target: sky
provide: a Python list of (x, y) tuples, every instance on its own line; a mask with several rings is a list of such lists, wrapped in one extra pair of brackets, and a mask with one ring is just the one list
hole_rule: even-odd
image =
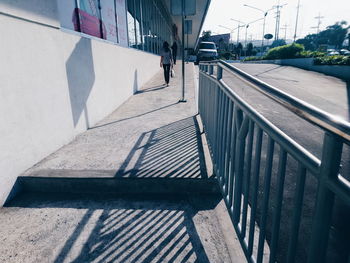
[[(205, 21), (203, 26), (203, 30), (210, 30), (215, 34), (229, 33), (229, 30), (218, 26), (221, 25), (233, 29), (237, 27), (238, 23), (231, 20), (231, 18), (248, 23), (263, 17), (263, 12), (250, 8), (244, 6), (244, 4), (256, 7), (263, 10), (267, 10), (278, 4), (284, 5), (281, 9), (281, 18), (279, 36), (283, 39), (286, 34), (287, 39), (293, 39), (295, 28), (298, 0), (231, 0), (211, 0), (211, 4)], [(300, 7), (297, 31), (297, 39), (311, 33), (316, 33), (317, 29), (311, 27), (316, 27), (318, 23), (317, 17), (320, 13), (321, 19), (320, 30), (322, 30), (338, 21), (344, 20), (350, 23), (350, 0), (300, 0)], [(248, 40), (256, 40), (262, 37), (263, 20), (250, 24), (247, 33)], [(265, 35), (267, 33), (275, 34), (275, 9), (268, 12), (266, 19)], [(241, 28), (240, 33), (240, 42), (244, 41), (245, 35), (245, 28)], [(235, 42), (237, 39), (237, 29), (230, 35)], [(286, 24), (287, 29), (284, 28)]]

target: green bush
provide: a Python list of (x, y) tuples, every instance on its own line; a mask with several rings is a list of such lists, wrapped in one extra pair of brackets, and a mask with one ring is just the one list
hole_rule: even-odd
[(251, 57), (247, 57), (242, 61), (255, 61), (262, 60), (262, 57), (257, 57), (253, 56)]
[(232, 53), (227, 51), (228, 52), (220, 52), (219, 54), (219, 58), (221, 59), (228, 60), (236, 58), (234, 57), (236, 56)]
[(298, 54), (300, 54), (303, 50), (304, 52), (304, 46), (300, 44), (296, 44), (295, 43), (287, 45), (277, 47), (270, 49), (264, 58), (269, 60), (272, 59), (285, 59), (296, 58)]
[(301, 51), (300, 53), (296, 54), (296, 57), (301, 58), (305, 58), (318, 57), (322, 57), (326, 55), (326, 53), (318, 51)]
[(350, 66), (350, 57), (341, 55), (333, 55), (335, 56), (330, 56), (316, 57), (314, 60), (314, 64), (317, 65), (346, 65)]

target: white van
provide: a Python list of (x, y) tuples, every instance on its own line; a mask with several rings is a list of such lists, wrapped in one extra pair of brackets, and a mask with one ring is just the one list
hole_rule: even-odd
[(197, 55), (196, 65), (197, 64), (200, 62), (198, 61), (205, 61), (214, 60), (218, 58), (218, 54), (216, 46), (214, 42), (201, 42), (199, 45)]

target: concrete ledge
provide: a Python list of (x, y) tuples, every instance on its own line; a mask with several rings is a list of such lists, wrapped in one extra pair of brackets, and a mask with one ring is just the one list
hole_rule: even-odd
[(19, 177), (17, 183), (23, 192), (38, 192), (61, 193), (104, 193), (127, 194), (178, 194), (178, 195), (198, 193), (220, 193), (220, 191), (216, 179), (185, 179), (177, 178), (173, 179), (169, 178), (71, 178), (33, 177)]

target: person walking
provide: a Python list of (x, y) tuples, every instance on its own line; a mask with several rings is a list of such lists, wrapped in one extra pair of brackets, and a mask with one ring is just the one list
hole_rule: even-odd
[(161, 57), (160, 63), (160, 67), (163, 67), (164, 71), (164, 76), (166, 84), (166, 86), (169, 86), (170, 72), (171, 68), (172, 70), (173, 62), (172, 53), (169, 47), (169, 43), (165, 41), (163, 44), (163, 47), (160, 53)]
[(175, 66), (176, 64), (177, 51), (178, 47), (176, 41), (174, 41), (172, 46), (171, 47), (173, 55), (173, 60)]

